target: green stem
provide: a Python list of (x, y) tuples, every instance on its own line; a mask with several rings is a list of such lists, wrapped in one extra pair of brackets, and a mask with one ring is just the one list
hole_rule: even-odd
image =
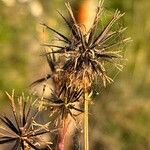
[(88, 101), (88, 95), (89, 94), (85, 93), (84, 106), (84, 145), (85, 149), (84, 147), (85, 150), (89, 150), (89, 139), (88, 130), (89, 132), (88, 127), (88, 104), (89, 106)]

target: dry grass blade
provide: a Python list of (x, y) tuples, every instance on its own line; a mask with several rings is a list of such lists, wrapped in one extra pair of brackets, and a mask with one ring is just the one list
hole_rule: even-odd
[(45, 26), (47, 28), (57, 34), (64, 39), (67, 43), (71, 43), (69, 39), (65, 36), (52, 28), (47, 25), (43, 23), (41, 25)]
[(48, 63), (50, 68), (53, 73), (56, 71), (56, 67), (55, 69), (56, 65), (55, 67), (56, 63), (56, 62), (54, 54), (52, 52), (53, 58), (52, 58), (50, 54), (47, 54), (46, 57)]
[[(12, 150), (18, 150), (18, 147), (20, 147), (20, 143), (19, 140), (21, 139), (17, 139), (15, 142), (14, 147), (13, 145)], [(24, 148), (21, 149), (24, 150)]]
[(79, 33), (82, 45), (82, 50), (86, 51), (86, 47), (87, 43), (86, 45), (86, 39), (85, 39), (83, 34), (80, 28), (79, 29)]
[(29, 146), (35, 150), (40, 150), (42, 149), (38, 148), (29, 141), (26, 139), (25, 140), (25, 141)]
[(35, 81), (28, 86), (31, 87), (36, 85), (42, 82), (46, 81), (51, 78), (51, 75), (49, 74), (47, 74), (47, 76), (43, 78), (41, 78)]
[(55, 45), (49, 44), (45, 44), (47, 43), (43, 44), (40, 45), (50, 47), (61, 48), (65, 48), (62, 46)]
[(97, 27), (101, 14), (103, 10), (103, 6), (102, 8), (103, 4), (103, 0), (102, 0), (99, 2), (99, 6), (97, 8), (96, 14), (94, 20), (92, 27), (91, 27), (89, 36), (88, 40), (88, 44), (91, 45), (91, 43), (93, 43), (95, 33), (97, 29)]
[(104, 47), (102, 48), (105, 50), (111, 49), (113, 47), (126, 43), (131, 41), (131, 38), (126, 38), (122, 40), (121, 41), (115, 42), (111, 44)]
[(62, 12), (61, 14), (58, 10), (58, 12), (63, 19), (66, 23), (72, 33), (72, 34), (78, 41), (79, 37), (76, 32), (76, 31), (73, 27), (73, 26), (62, 14)]
[(15, 141), (16, 139), (9, 137), (3, 137), (1, 138), (0, 136), (0, 144), (10, 143)]
[(74, 30), (75, 30), (77, 39), (80, 38), (77, 36), (81, 34), (80, 33), (79, 30), (78, 25), (75, 18), (71, 7), (69, 3), (70, 2), (66, 3), (65, 4), (67, 9), (73, 22)]
[(105, 43), (111, 39), (114, 38), (118, 37), (128, 28), (120, 28), (120, 29), (111, 33), (107, 35), (105, 39), (100, 42), (100, 46), (101, 45)]
[(16, 112), (16, 108), (14, 100), (14, 92), (15, 92), (13, 89), (12, 94), (13, 95), (10, 95), (6, 92), (5, 92), (9, 99), (10, 100), (13, 113), (17, 127), (18, 130), (20, 134), (21, 132), (19, 128), (19, 124), (18, 119)]
[(109, 32), (111, 28), (117, 20), (121, 18), (124, 14), (125, 13), (121, 14), (120, 15), (120, 11), (116, 10), (116, 11), (111, 20), (110, 21), (103, 30), (97, 37), (94, 41), (91, 47), (92, 48), (93, 48), (97, 45), (103, 40), (107, 37), (107, 35)]
[(0, 119), (6, 126), (7, 127), (11, 130), (15, 132), (13, 133), (20, 134), (19, 130), (18, 130), (9, 118), (5, 116), (2, 117), (4, 118), (0, 117)]
[(27, 119), (26, 116), (26, 102), (23, 103), (22, 118), (22, 125), (24, 126), (27, 120), (25, 119)]

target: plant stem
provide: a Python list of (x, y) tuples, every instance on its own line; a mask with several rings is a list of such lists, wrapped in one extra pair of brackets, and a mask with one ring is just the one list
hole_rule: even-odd
[(59, 135), (61, 136), (60, 139), (58, 146), (58, 150), (64, 150), (64, 145), (65, 141), (64, 137), (61, 137), (64, 135)]
[(89, 94), (85, 93), (85, 95), (84, 99), (85, 97), (84, 102), (84, 148), (85, 150), (89, 150), (89, 139), (88, 130), (89, 132), (88, 127), (88, 95)]
[(66, 136), (69, 125), (69, 123), (70, 123), (68, 118), (64, 118), (63, 122), (63, 126), (60, 130), (59, 133), (59, 137), (58, 150), (65, 150), (65, 146)]
[(60, 129), (59, 133), (59, 137), (58, 150), (64, 150), (65, 140), (65, 127), (61, 128), (63, 129)]

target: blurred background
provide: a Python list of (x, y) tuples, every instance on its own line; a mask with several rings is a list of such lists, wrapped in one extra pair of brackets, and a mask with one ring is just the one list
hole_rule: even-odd
[[(128, 0), (124, 1), (116, 0), (105, 0), (104, 7), (110, 12), (114, 12), (117, 8), (126, 14), (122, 22), (128, 29), (125, 35), (132, 37), (133, 42), (127, 45), (125, 55), (128, 60), (125, 65), (124, 69), (115, 78), (115, 82), (104, 89), (100, 88), (99, 94), (91, 107), (90, 126), (90, 150), (150, 150), (150, 58), (150, 51), (149, 47), (150, 39), (150, 4), (149, 0)], [(67, 30), (64, 23), (56, 10), (60, 10), (64, 14), (66, 14), (64, 0), (0, 0), (0, 109), (2, 109), (6, 106), (7, 100), (4, 92), (13, 90), (14, 88), (19, 95), (23, 91), (28, 91), (28, 87), (31, 82), (44, 75), (47, 73), (47, 68), (44, 60), (40, 55), (43, 49), (40, 44), (51, 40), (54, 35), (44, 30), (40, 23), (45, 23), (54, 28), (67, 34)], [(68, 0), (74, 8), (76, 14), (79, 7), (83, 15), (87, 15), (90, 21), (95, 13), (95, 9), (98, 2), (97, 0)], [(88, 28), (88, 21), (86, 21), (87, 25)]]

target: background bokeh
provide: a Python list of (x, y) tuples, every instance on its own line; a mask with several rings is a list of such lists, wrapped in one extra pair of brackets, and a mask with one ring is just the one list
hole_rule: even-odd
[[(150, 40), (150, 4), (149, 0), (127, 0), (123, 1), (117, 0), (105, 0), (104, 7), (112, 13), (117, 8), (126, 14), (123, 20), (123, 24), (128, 27), (126, 35), (132, 37), (133, 42), (126, 46), (126, 51), (125, 55), (128, 60), (125, 65), (123, 72), (120, 72), (115, 79), (114, 83), (110, 85), (105, 89), (101, 88), (99, 94), (91, 107), (90, 126), (90, 142), (91, 150), (150, 150), (150, 58), (150, 50), (149, 46)], [(24, 91), (28, 91), (28, 85), (34, 80), (46, 74), (46, 67), (45, 62), (42, 57), (39, 56), (43, 48), (39, 45), (45, 41), (49, 41), (53, 38), (53, 33), (47, 33), (40, 24), (42, 22), (46, 23), (56, 29), (65, 33), (67, 32), (63, 22), (56, 11), (58, 9), (65, 14), (64, 0), (0, 0), (0, 109), (5, 108), (7, 100), (4, 91), (10, 91), (14, 88), (18, 94)], [(71, 4), (76, 8), (77, 6), (82, 4), (83, 0), (70, 0)], [(94, 8), (98, 1), (96, 0), (91, 0), (92, 2), (89, 8), (90, 13), (94, 13), (90, 7)]]

